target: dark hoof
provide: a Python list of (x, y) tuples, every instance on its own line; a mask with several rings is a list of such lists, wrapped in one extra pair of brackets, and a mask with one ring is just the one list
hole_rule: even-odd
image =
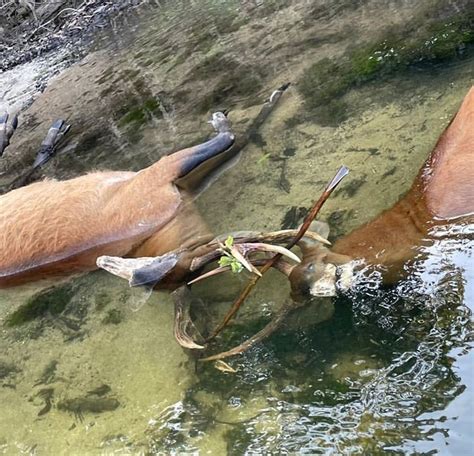
[(101, 256), (96, 261), (97, 266), (113, 274), (128, 280), (131, 287), (146, 285), (149, 286), (154, 286), (174, 268), (178, 261), (179, 257), (176, 253), (170, 253), (158, 257), (136, 258), (125, 258), (109, 256)]
[(9, 141), (11, 137), (16, 129), (18, 125), (18, 116), (14, 115), (12, 119), (8, 123), (9, 115), (6, 111), (0, 115), (0, 157), (6, 148), (10, 143)]
[(59, 119), (53, 123), (41, 145), (34, 162), (33, 168), (37, 168), (42, 166), (48, 161), (56, 154), (56, 150), (58, 145), (70, 128), (70, 125), (63, 120)]

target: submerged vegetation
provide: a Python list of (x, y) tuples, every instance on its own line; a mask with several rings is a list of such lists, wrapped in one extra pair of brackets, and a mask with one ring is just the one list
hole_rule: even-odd
[[(463, 428), (470, 415), (458, 403), (466, 402), (473, 385), (468, 375), (473, 359), (466, 356), (472, 337), (468, 294), (463, 295), (472, 281), (460, 266), (440, 263), (440, 271), (454, 273), (437, 288), (438, 277), (431, 277), (429, 296), (419, 296), (420, 283), (416, 282), (337, 299), (333, 318), (321, 324), (313, 319), (327, 302), (314, 302), (271, 338), (230, 362), (236, 373), (217, 371), (212, 364), (191, 361), (173, 344), (173, 306), (170, 298), (154, 293), (151, 298), (102, 273), (39, 292), (28, 300), (10, 290), (0, 300), (4, 310), (0, 365), (3, 434), (0, 438), (0, 452), (32, 452), (55, 455), (68, 450), (83, 453), (207, 453), (211, 454), (292, 453), (336, 453), (369, 454), (427, 452), (443, 444), (456, 454), (461, 442), (466, 452), (472, 445)], [(48, 102), (36, 111), (35, 124), (22, 124), (19, 133), (41, 129), (41, 115), (75, 115), (71, 138), (80, 142), (72, 154), (59, 157), (49, 168), (51, 177), (64, 178), (73, 170), (81, 173), (98, 168), (139, 168), (158, 156), (156, 142), (164, 138), (175, 146), (189, 142), (185, 135), (210, 136), (204, 111), (236, 106), (231, 116), (238, 131), (253, 113), (245, 105), (262, 101), (272, 83), (288, 77), (300, 91), (306, 104), (306, 125), (297, 125), (301, 101), (290, 92), (262, 135), (255, 134), (240, 163), (201, 197), (207, 222), (239, 229), (296, 228), (306, 216), (305, 198), (313, 195), (328, 169), (347, 159), (353, 172), (325, 216), (331, 227), (331, 242), (391, 200), (386, 195), (399, 192), (405, 184), (399, 180), (415, 160), (406, 163), (404, 150), (443, 124), (410, 109), (412, 101), (440, 120), (471, 79), (448, 70), (421, 90), (419, 80), (411, 78), (407, 90), (399, 92), (393, 119), (375, 107), (370, 111), (381, 123), (366, 119), (367, 129), (361, 129), (365, 89), (344, 97), (351, 89), (418, 71), (446, 66), (470, 54), (473, 43), (472, 14), (439, 21), (443, 14), (427, 14), (430, 24), (405, 24), (379, 34), (382, 25), (393, 18), (383, 10), (389, 4), (410, 10), (409, 2), (354, 0), (291, 1), (283, 0), (188, 0), (162, 3), (149, 23), (139, 23), (144, 37), (117, 54), (114, 46), (103, 69), (97, 60), (79, 67), (90, 79), (77, 81), (78, 92), (91, 90), (90, 105), (59, 90), (44, 94)], [(218, 344), (237, 345), (259, 331), (288, 294), (277, 274), (269, 276)], [(203, 333), (219, 321), (233, 293), (233, 284), (242, 284), (242, 275), (231, 282), (222, 278), (203, 291), (212, 297), (194, 299), (191, 314)], [(362, 42), (349, 44), (339, 25), (359, 7), (370, 4), (378, 32), (359, 30)], [(280, 167), (291, 182), (291, 194), (274, 189)], [(338, 129), (321, 128), (314, 123), (335, 124), (345, 118), (350, 100), (352, 121)], [(220, 264), (240, 271), (237, 258), (224, 254)], [(390, 96), (393, 80), (373, 91), (375, 96)], [(382, 138), (390, 121), (400, 134)], [(333, 29), (329, 38), (317, 29), (324, 21)], [(454, 85), (451, 98), (444, 96), (445, 85)], [(296, 5), (305, 12), (301, 21), (297, 10), (283, 8)], [(435, 92), (439, 102), (423, 105)], [(306, 61), (311, 65), (297, 82)], [(251, 41), (239, 41), (243, 34), (253, 37)], [(63, 86), (77, 84), (71, 76)], [(464, 73), (473, 64), (463, 61)], [(411, 155), (423, 156), (421, 147)], [(268, 16), (277, 10), (278, 21)], [(88, 118), (85, 129), (78, 120)]]
[(299, 82), (299, 89), (305, 100), (306, 108), (311, 111), (317, 110), (323, 106), (327, 117), (342, 116), (346, 106), (339, 98), (353, 87), (386, 76), (401, 72), (413, 67), (433, 66), (455, 59), (462, 59), (470, 52), (474, 42), (474, 8), (472, 12), (462, 13), (446, 21), (434, 22), (428, 25), (417, 27), (417, 23), (409, 24), (407, 30), (389, 29), (382, 38), (375, 42), (353, 47), (340, 57), (322, 59), (310, 66), (304, 73)]
[(176, 98), (200, 114), (205, 113), (213, 109), (219, 109), (223, 108), (222, 103), (226, 104), (225, 108), (228, 108), (229, 103), (233, 103), (237, 100), (254, 99), (255, 94), (263, 87), (263, 71), (258, 67), (238, 60), (222, 52), (217, 52), (209, 55), (192, 68), (184, 84), (186, 85), (205, 84), (202, 95), (197, 97), (194, 91), (184, 91), (178, 92)]
[(24, 324), (47, 314), (54, 315), (59, 315), (65, 308), (74, 295), (75, 291), (69, 284), (49, 288), (35, 295), (8, 316), (5, 322), (6, 326), (12, 327)]

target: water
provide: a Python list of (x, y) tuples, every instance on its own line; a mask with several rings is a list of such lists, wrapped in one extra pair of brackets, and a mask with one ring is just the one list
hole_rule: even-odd
[[(44, 292), (46, 299), (35, 299), (30, 320), (16, 327), (4, 324), (40, 290), (38, 284), (0, 292), (0, 385), (0, 449), (6, 454), (120, 454), (196, 452), (214, 454), (274, 453), (351, 454), (471, 454), (473, 370), (471, 310), (473, 306), (472, 227), (455, 227), (463, 236), (441, 237), (417, 261), (408, 278), (391, 289), (364, 288), (350, 297), (314, 303), (291, 317), (283, 329), (242, 356), (228, 361), (238, 373), (228, 374), (193, 360), (178, 347), (172, 336), (173, 306), (165, 292), (148, 297), (127, 288), (126, 283), (99, 271)], [(308, 110), (308, 100), (300, 90), (303, 71), (320, 58), (338, 59), (363, 44), (379, 41), (388, 28), (416, 36), (414, 22), (420, 17), (423, 25), (467, 10), (462, 2), (345, 1), (228, 2), (182, 1), (162, 5), (118, 29), (107, 31), (84, 60), (60, 74), (23, 114), (21, 125), (1, 163), (0, 184), (5, 186), (34, 158), (35, 150), (52, 119), (65, 116), (73, 126), (66, 152), (52, 160), (43, 175), (66, 178), (99, 168), (141, 169), (167, 152), (200, 141), (210, 133), (206, 121), (211, 110), (229, 106), (235, 131), (243, 131), (273, 89), (287, 81), (296, 82), (235, 165), (196, 201), (204, 217), (216, 233), (245, 229), (279, 230), (290, 208), (308, 207), (342, 162), (351, 169), (351, 175), (326, 205), (320, 217), (328, 221), (335, 238), (387, 209), (405, 192), (473, 81), (474, 62), (470, 53), (434, 63), (422, 63), (355, 84), (326, 109)], [(288, 286), (273, 272), (263, 282), (213, 350), (230, 347), (255, 333), (288, 296)], [(196, 312), (212, 326), (239, 291), (243, 278), (219, 278), (196, 287)], [(18, 89), (8, 104), (25, 102), (27, 91)], [(13, 73), (5, 72), (0, 83), (10, 87)], [(56, 303), (46, 310), (42, 302)]]

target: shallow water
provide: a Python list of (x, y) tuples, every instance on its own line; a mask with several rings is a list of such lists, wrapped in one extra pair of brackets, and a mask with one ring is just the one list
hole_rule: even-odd
[[(389, 290), (366, 287), (349, 297), (313, 303), (294, 315), (283, 329), (242, 356), (228, 361), (238, 373), (228, 374), (194, 361), (177, 346), (172, 335), (173, 307), (169, 295), (129, 290), (126, 283), (99, 271), (65, 283), (36, 301), (25, 323), (11, 326), (12, 315), (41, 290), (37, 285), (0, 292), (0, 396), (0, 450), (7, 454), (198, 453), (425, 454), (469, 454), (473, 445), (473, 370), (471, 310), (474, 305), (474, 278), (472, 266), (472, 227), (454, 227), (463, 235), (441, 236), (417, 261), (408, 278)], [(127, 27), (105, 32), (85, 59), (49, 81), (48, 87), (23, 114), (21, 124), (1, 162), (0, 185), (5, 186), (29, 164), (52, 118), (67, 117), (73, 126), (66, 151), (49, 162), (43, 176), (67, 178), (96, 168), (141, 169), (167, 152), (204, 139), (210, 133), (206, 121), (211, 110), (229, 106), (236, 133), (243, 131), (270, 93), (285, 81), (299, 82), (304, 69), (323, 57), (336, 58), (358, 43), (376, 41), (386, 28), (401, 29), (416, 17), (432, 20), (465, 10), (462, 2), (345, 1), (330, 0), (316, 4), (304, 1), (228, 2), (179, 1), (149, 10)], [(204, 218), (216, 233), (246, 229), (274, 230), (301, 221), (289, 209), (309, 206), (342, 162), (352, 171), (319, 216), (330, 223), (333, 238), (349, 231), (392, 205), (407, 189), (473, 82), (474, 59), (469, 55), (434, 64), (418, 65), (354, 86), (341, 97), (343, 109), (328, 113), (321, 109), (310, 113), (297, 83), (292, 86), (238, 162), (196, 200)], [(264, 281), (213, 350), (234, 345), (257, 331), (273, 311), (288, 298), (288, 286), (273, 272)], [(243, 277), (215, 279), (196, 288), (196, 310), (214, 323), (237, 293)], [(24, 87), (7, 102), (24, 104), (30, 86), (23, 80)], [(11, 87), (12, 72), (0, 75), (0, 86)]]

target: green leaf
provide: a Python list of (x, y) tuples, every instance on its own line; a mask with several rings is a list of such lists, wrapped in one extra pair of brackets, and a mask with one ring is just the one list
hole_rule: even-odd
[(234, 240), (232, 236), (230, 235), (229, 235), (226, 240), (224, 244), (226, 248), (230, 249), (233, 245), (234, 244)]
[(240, 273), (243, 269), (243, 265), (242, 267), (241, 263), (236, 260), (232, 262), (230, 266), (233, 273)]
[(233, 258), (226, 256), (222, 256), (219, 260), (218, 262), (219, 266), (223, 267), (230, 266), (234, 260)]
[(231, 256), (223, 256), (219, 259), (218, 263), (220, 267), (230, 267), (232, 272), (235, 273), (240, 273), (243, 269), (243, 267), (241, 263), (235, 258)]

